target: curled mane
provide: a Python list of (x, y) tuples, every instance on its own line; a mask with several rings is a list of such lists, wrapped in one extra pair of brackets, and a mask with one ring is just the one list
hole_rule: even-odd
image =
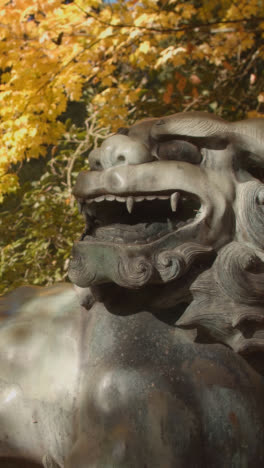
[(236, 352), (242, 354), (250, 361), (252, 356), (257, 357), (261, 360), (264, 349), (264, 259), (263, 251), (264, 239), (264, 225), (262, 196), (264, 188), (263, 184), (256, 180), (242, 184), (237, 196), (236, 231), (234, 241), (229, 243), (219, 250), (216, 260), (210, 269), (202, 273), (194, 282), (191, 287), (193, 300), (176, 324), (181, 327), (196, 328), (201, 337), (201, 341), (220, 342), (230, 347)]
[(243, 355), (252, 364), (251, 360), (257, 361), (258, 371), (260, 362), (263, 358), (264, 344), (264, 263), (260, 257), (261, 252), (238, 242), (231, 242), (220, 251), (215, 262), (211, 268), (200, 275), (193, 283), (191, 289), (193, 300), (185, 312), (177, 322), (177, 326), (188, 328), (196, 328), (198, 333), (197, 341), (204, 342), (222, 343), (230, 347), (236, 352)]

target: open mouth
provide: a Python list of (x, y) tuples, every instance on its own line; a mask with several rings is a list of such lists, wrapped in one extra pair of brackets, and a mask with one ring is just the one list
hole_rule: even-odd
[(80, 210), (84, 215), (86, 224), (86, 228), (81, 239), (83, 241), (89, 241), (94, 240), (113, 243), (136, 244), (141, 244), (153, 242), (170, 233), (181, 230), (194, 223), (200, 215), (201, 209), (201, 202), (196, 195), (183, 192), (175, 191), (172, 193), (130, 196), (104, 195), (93, 198), (82, 199), (79, 203)]

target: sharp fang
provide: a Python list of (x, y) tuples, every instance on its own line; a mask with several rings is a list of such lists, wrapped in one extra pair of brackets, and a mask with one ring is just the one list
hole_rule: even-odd
[(170, 198), (170, 202), (171, 208), (173, 212), (176, 212), (178, 202), (179, 198), (179, 196), (180, 196), (178, 192), (174, 192), (171, 196)]
[(133, 209), (134, 201), (133, 197), (128, 197), (126, 201), (126, 206), (129, 213), (131, 214)]

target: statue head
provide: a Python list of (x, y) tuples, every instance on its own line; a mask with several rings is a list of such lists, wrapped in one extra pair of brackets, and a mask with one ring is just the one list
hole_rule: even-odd
[[(252, 319), (254, 324), (260, 323), (264, 316), (259, 310), (264, 297), (263, 287), (264, 207), (264, 186), (261, 180), (261, 169), (264, 165), (264, 120), (254, 119), (229, 123), (211, 114), (197, 112), (177, 114), (159, 119), (147, 119), (119, 132), (105, 140), (100, 148), (93, 150), (89, 157), (91, 171), (82, 172), (78, 177), (74, 193), (86, 219), (86, 230), (82, 240), (75, 244), (69, 271), (70, 279), (81, 288), (109, 283), (114, 283), (125, 289), (142, 289), (151, 284), (152, 291), (166, 291), (166, 295), (171, 297), (171, 306), (188, 298), (188, 306), (176, 325), (184, 327), (196, 327), (214, 340), (224, 342), (239, 351), (256, 336), (256, 326), (251, 335), (246, 338), (241, 324)], [(226, 307), (232, 303), (232, 310)]]

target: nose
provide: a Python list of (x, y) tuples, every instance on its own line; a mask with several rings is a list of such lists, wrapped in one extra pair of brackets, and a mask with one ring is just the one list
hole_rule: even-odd
[(103, 168), (101, 161), (101, 149), (99, 148), (95, 148), (89, 155), (89, 165), (91, 170), (95, 170), (99, 171), (104, 169)]
[(89, 156), (89, 165), (92, 170), (102, 170), (121, 165), (129, 165), (140, 164), (154, 160), (147, 146), (139, 141), (124, 135), (115, 135), (110, 137), (104, 141), (101, 147), (92, 151)]
[(129, 158), (127, 154), (122, 154), (122, 151), (114, 150), (109, 146), (105, 148), (102, 145), (102, 147), (94, 150), (90, 153), (89, 158), (89, 163), (91, 170), (101, 171), (108, 168), (124, 164), (129, 164)]

